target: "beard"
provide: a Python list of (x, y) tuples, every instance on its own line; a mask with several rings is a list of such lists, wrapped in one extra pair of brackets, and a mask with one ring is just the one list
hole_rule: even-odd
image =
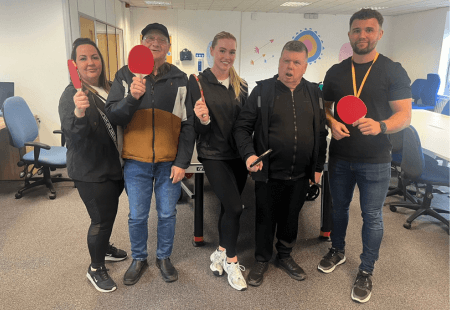
[(374, 50), (377, 44), (377, 42), (370, 42), (369, 40), (367, 47), (361, 49), (357, 47), (358, 43), (359, 42), (353, 43), (351, 43), (352, 48), (354, 53), (360, 55), (364, 55), (368, 54)]

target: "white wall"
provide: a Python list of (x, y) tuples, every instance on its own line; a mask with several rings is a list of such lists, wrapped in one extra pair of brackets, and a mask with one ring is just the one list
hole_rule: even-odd
[(440, 59), (440, 63), (438, 73), (441, 79), (441, 83), (440, 88), (438, 93), (442, 95), (443, 94), (449, 96), (450, 94), (450, 84), (446, 86), (446, 82), (450, 82), (450, 81), (447, 81), (448, 72), (450, 59), (450, 11), (447, 11), (443, 39), (441, 54)]
[(59, 98), (69, 82), (69, 77), (67, 67), (67, 60), (70, 56), (72, 41), (79, 37), (78, 10), (90, 16), (125, 29), (124, 33), (125, 39), (129, 28), (129, 9), (125, 9), (123, 3), (117, 0), (47, 0), (43, 1), (27, 0), (0, 0), (0, 36), (1, 40), (0, 57), (0, 82), (15, 82), (15, 95), (23, 97), (27, 102), (32, 112), (40, 117), (41, 122), (39, 135), (42, 142), (52, 145), (60, 145), (60, 135), (53, 135), (53, 130), (60, 129), (60, 121), (58, 111)]
[[(197, 73), (195, 57), (195, 53), (204, 53), (206, 57), (208, 44), (219, 31), (226, 31), (232, 33), (236, 38), (239, 45), (240, 40), (240, 30), (241, 12), (229, 12), (181, 10), (165, 10), (137, 9), (135, 8), (131, 10), (132, 29), (131, 34), (131, 47), (141, 43), (139, 41), (142, 29), (148, 24), (157, 22), (165, 25), (172, 37), (172, 42), (173, 63), (188, 74)], [(192, 52), (194, 58), (190, 61), (180, 61), (180, 51), (186, 48)], [(239, 71), (239, 52), (235, 64), (235, 69)], [(205, 69), (207, 66), (205, 59)]]
[[(322, 81), (327, 70), (339, 60), (339, 52), (342, 45), (348, 42), (349, 16), (324, 15), (320, 14), (318, 20), (304, 19), (302, 14), (252, 13), (181, 10), (157, 10), (133, 8), (131, 12), (132, 28), (131, 35), (132, 45), (140, 44), (139, 39), (140, 32), (147, 24), (155, 22), (164, 24), (172, 36), (173, 63), (188, 74), (197, 73), (195, 60), (178, 62), (179, 58), (179, 52), (184, 48), (188, 48), (193, 53), (207, 53), (206, 49), (209, 42), (213, 39), (214, 35), (223, 30), (230, 32), (237, 38), (238, 50), (235, 67), (240, 74), (249, 84), (250, 88), (255, 87), (255, 81), (268, 78), (276, 74), (281, 50), (284, 44), (306, 28), (310, 28), (318, 34), (323, 41), (324, 50), (321, 59), (309, 66), (304, 78), (317, 82)], [(387, 56), (391, 57), (392, 51), (390, 42), (392, 18), (386, 16), (384, 25), (385, 35), (379, 43), (378, 50)], [(260, 55), (255, 53), (255, 47), (261, 47)], [(205, 67), (209, 67), (206, 60)], [(254, 65), (250, 64), (253, 59)], [(268, 42), (273, 39), (273, 43)], [(263, 58), (262, 54), (267, 54)]]
[[(314, 62), (309, 64), (304, 78), (313, 82), (318, 82), (323, 81), (327, 70), (333, 65), (339, 62), (339, 53), (343, 44), (349, 42), (348, 35), (350, 16), (344, 15), (327, 15), (319, 14), (319, 19), (304, 19), (303, 14), (290, 14), (256, 13), (256, 20), (251, 19), (252, 13), (243, 13), (242, 24), (242, 61), (241, 74), (249, 83), (250, 88), (255, 86), (254, 82), (277, 74), (278, 68), (278, 63), (281, 51), (285, 43), (291, 40), (298, 34), (305, 30), (311, 30), (317, 32), (323, 42), (322, 56)], [(382, 26), (385, 30), (385, 35), (379, 42), (377, 49), (380, 52), (389, 57), (390, 53), (390, 46), (389, 42), (390, 34), (390, 18), (386, 18), (385, 24)], [(255, 53), (255, 46), (261, 47), (271, 39), (275, 41), (267, 45), (260, 50), (260, 54)], [(265, 57), (261, 58), (262, 53), (266, 53)], [(267, 59), (267, 63), (264, 63), (263, 59)], [(250, 64), (252, 59), (255, 65)], [(270, 20), (270, 24), (266, 21)]]
[(63, 0), (46, 0), (44, 6), (41, 1), (29, 0), (16, 0), (14, 1), (2, 1), (0, 5), (0, 36), (1, 40), (0, 57), (0, 82), (15, 82), (15, 95), (23, 97), (27, 102), (32, 112), (38, 115), (41, 120), (40, 129), (40, 141), (52, 145), (60, 145), (60, 136), (52, 134), (53, 130), (60, 129), (60, 122), (58, 112), (58, 105), (61, 94), (67, 84), (67, 65), (63, 11)]
[[(401, 62), (408, 74), (412, 82), (419, 78), (426, 79), (428, 73), (438, 73), (441, 56), (441, 47), (442, 45), (448, 8), (443, 8), (434, 10), (403, 15), (395, 17), (393, 23), (393, 60)], [(443, 84), (442, 77), (441, 79), (441, 85)]]

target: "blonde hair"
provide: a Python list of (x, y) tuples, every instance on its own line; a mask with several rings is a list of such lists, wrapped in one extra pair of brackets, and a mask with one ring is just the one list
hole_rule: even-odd
[[(234, 90), (236, 95), (236, 99), (239, 99), (240, 94), (244, 92), (247, 85), (246, 81), (241, 78), (237, 73), (234, 67), (235, 66), (232, 66), (229, 73), (230, 77), (230, 83), (232, 86)], [(212, 42), (211, 48), (214, 49), (220, 39), (231, 39), (235, 41), (237, 46), (237, 40), (231, 33), (223, 31), (217, 34), (216, 34)]]

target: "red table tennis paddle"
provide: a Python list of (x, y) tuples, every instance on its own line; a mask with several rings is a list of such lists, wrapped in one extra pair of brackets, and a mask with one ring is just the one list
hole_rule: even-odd
[(131, 49), (128, 59), (128, 66), (130, 71), (141, 79), (144, 76), (151, 74), (153, 70), (154, 64), (154, 59), (151, 50), (143, 45), (137, 45)]
[(347, 124), (352, 124), (356, 121), (363, 117), (367, 114), (367, 108), (363, 101), (356, 96), (348, 95), (340, 99), (336, 107), (337, 113), (343, 122)]
[[(204, 102), (205, 102), (203, 90), (200, 82), (198, 78), (195, 74), (192, 74), (197, 82), (199, 87), (201, 97), (200, 99)], [(207, 114), (203, 114), (202, 117), (205, 117), (206, 115)]]
[(78, 91), (80, 91), (82, 87), (82, 85), (78, 72), (77, 67), (75, 63), (72, 59), (69, 59), (68, 62), (68, 66), (71, 80), (74, 87)]

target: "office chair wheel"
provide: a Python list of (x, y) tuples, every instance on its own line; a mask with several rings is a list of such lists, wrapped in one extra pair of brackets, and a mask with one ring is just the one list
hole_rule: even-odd
[(56, 198), (56, 193), (51, 193), (50, 195), (49, 193), (49, 198), (53, 200), (54, 199)]
[(26, 174), (23, 170), (21, 173), (20, 171), (19, 177), (21, 178), (25, 177)]
[(411, 227), (411, 223), (406, 222), (406, 223), (403, 224), (403, 227), (407, 229), (410, 229)]
[(397, 208), (394, 206), (390, 206), (389, 209), (390, 207), (390, 211), (395, 212), (397, 211)]
[(22, 194), (20, 193), (16, 193), (15, 196), (16, 199), (18, 199), (22, 198)]

